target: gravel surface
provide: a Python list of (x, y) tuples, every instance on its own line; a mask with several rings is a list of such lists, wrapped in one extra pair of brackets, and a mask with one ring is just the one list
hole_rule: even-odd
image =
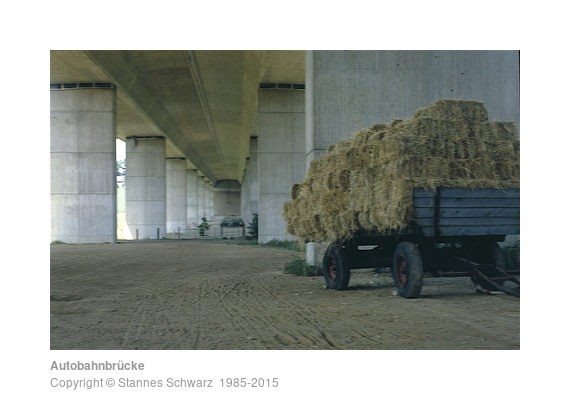
[(125, 242), (117, 244), (51, 245), (51, 349), (355, 349), (520, 349), (520, 300), (511, 296), (478, 294), (469, 278), (426, 278), (421, 296), (415, 300), (397, 297), (390, 275), (372, 270), (353, 270), (349, 289), (344, 291), (325, 290), (323, 277), (298, 277), (282, 273), (284, 265), (292, 260), (304, 257), (303, 253), (255, 246), (239, 246), (205, 240), (164, 240), (145, 242)]

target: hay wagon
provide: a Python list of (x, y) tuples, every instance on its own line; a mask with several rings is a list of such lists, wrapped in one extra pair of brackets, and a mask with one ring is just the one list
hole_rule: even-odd
[[(407, 228), (392, 234), (355, 233), (350, 239), (332, 244), (326, 250), (322, 263), (326, 284), (330, 289), (341, 290), (348, 286), (351, 269), (389, 267), (399, 295), (406, 298), (418, 297), (422, 289), (424, 273), (429, 272), (436, 276), (470, 276), (479, 289), (485, 291), (499, 291), (519, 297), (520, 287), (517, 271), (507, 271), (498, 242), (504, 241), (506, 235), (518, 235), (520, 231), (520, 200), (519, 189), (475, 189), (443, 187), (431, 190), (413, 189), (413, 218)], [(509, 281), (514, 282), (517, 288), (509, 289), (504, 284)]]

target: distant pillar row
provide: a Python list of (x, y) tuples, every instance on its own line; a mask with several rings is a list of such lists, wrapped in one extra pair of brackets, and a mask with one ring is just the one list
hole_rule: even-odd
[[(50, 172), (51, 242), (59, 241), (69, 243), (117, 243), (116, 156), (116, 92), (112, 84), (87, 87), (77, 85), (69, 88), (63, 85), (53, 85), (50, 94)], [(185, 158), (165, 158), (165, 136), (141, 136), (126, 137), (126, 226), (125, 239), (160, 239), (171, 233), (184, 232), (188, 228), (196, 227), (203, 217), (210, 221), (214, 216), (214, 189), (197, 170), (187, 170)], [(218, 193), (217, 202), (222, 205), (222, 213), (227, 207), (225, 198)], [(237, 210), (231, 209), (232, 214), (239, 213), (239, 200)]]
[(50, 91), (50, 154), (50, 166), (51, 240), (69, 243), (93, 243), (116, 242), (116, 162), (115, 158), (116, 146), (115, 114), (116, 110), (115, 89), (109, 84), (104, 88), (86, 88), (60, 89), (66, 85), (51, 85), (59, 88)]
[(197, 227), (200, 223), (199, 209), (198, 190), (198, 171), (194, 169), (186, 170), (186, 220), (187, 228), (193, 228)]
[(231, 216), (234, 217), (241, 217), (241, 208), (240, 204), (241, 198), (240, 194), (242, 187), (238, 182), (232, 181), (228, 182), (221, 182), (214, 188), (212, 188), (212, 209), (211, 211), (214, 218), (218, 220)]
[(246, 168), (243, 179), (241, 189), (241, 199), (240, 203), (241, 207), (241, 216), (247, 227), (253, 220), (254, 214), (258, 214), (259, 194), (259, 182), (258, 159), (258, 145), (257, 134), (250, 139), (250, 146), (249, 157), (246, 163)]
[(206, 200), (204, 218), (205, 216), (208, 220), (213, 218), (214, 216), (214, 189), (213, 185), (208, 182), (206, 182), (205, 189), (205, 198)]
[(197, 210), (199, 222), (203, 217), (207, 218), (206, 213), (206, 182), (202, 176), (198, 175), (197, 184)]
[(166, 225), (167, 233), (173, 233), (184, 232), (186, 228), (187, 196), (187, 183), (186, 158), (166, 158)]

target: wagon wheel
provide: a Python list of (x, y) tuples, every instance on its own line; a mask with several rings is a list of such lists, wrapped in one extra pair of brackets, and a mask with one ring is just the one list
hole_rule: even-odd
[(336, 290), (342, 290), (347, 288), (350, 277), (350, 268), (347, 256), (347, 252), (345, 248), (332, 244), (331, 244), (325, 252), (322, 263), (324, 277), (325, 277), (326, 286), (331, 289)]
[(415, 244), (410, 242), (402, 242), (397, 245), (394, 255), (392, 271), (392, 275), (399, 295), (406, 298), (414, 298), (418, 297), (421, 291), (423, 282), (423, 266), (421, 256), (419, 251)]

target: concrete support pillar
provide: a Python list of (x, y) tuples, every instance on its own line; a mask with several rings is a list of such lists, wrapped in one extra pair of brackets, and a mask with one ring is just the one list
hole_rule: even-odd
[(128, 137), (126, 148), (126, 174), (125, 178), (126, 194), (126, 216), (128, 228), (133, 239), (151, 239), (164, 238), (166, 231), (166, 194), (165, 137)]
[[(488, 111), (490, 120), (520, 122), (519, 101), (519, 51), (307, 51), (306, 56), (306, 163), (324, 155), (329, 145), (350, 137), (352, 133), (377, 123), (389, 123), (396, 119), (410, 118), (415, 111), (441, 99), (457, 99), (483, 101)], [(310, 249), (307, 253), (309, 263), (320, 263), (319, 252)]]
[(167, 233), (171, 233), (184, 232), (186, 228), (186, 212), (187, 214), (186, 199), (187, 194), (186, 187), (187, 174), (186, 171), (186, 158), (166, 158), (166, 225)]
[(198, 175), (197, 170), (186, 170), (186, 219), (188, 228), (195, 228), (200, 222), (199, 210), (198, 205), (199, 204), (198, 197)]
[(246, 226), (253, 221), (253, 214), (258, 213), (259, 191), (258, 166), (257, 135), (254, 139), (250, 140), (250, 147), (249, 158), (247, 162), (241, 189), (241, 216), (246, 224)]
[(50, 146), (51, 158), (50, 164), (51, 178), (51, 241), (60, 241), (70, 243), (93, 243), (116, 242), (116, 178), (115, 141), (116, 137), (115, 110), (115, 89), (109, 84), (109, 88), (84, 88), (51, 90), (50, 94), (51, 108)]
[(241, 185), (236, 181), (229, 181), (227, 182), (223, 182), (212, 188), (212, 204), (213, 208), (212, 213), (214, 218), (222, 218), (228, 216), (233, 216), (237, 217), (240, 216), (241, 208), (240, 204), (241, 196)]
[(259, 121), (258, 157), (259, 201), (259, 242), (264, 243), (273, 239), (284, 240), (296, 240), (293, 236), (286, 233), (286, 224), (282, 215), (284, 202), (290, 200), (290, 189), (293, 183), (302, 182), (305, 172), (305, 156), (304, 152), (305, 142), (304, 134), (305, 122), (305, 102), (304, 91), (299, 90), (261, 89), (259, 95)]
[(213, 188), (211, 184), (202, 176), (198, 175), (197, 182), (197, 206), (199, 222), (201, 223), (203, 217), (204, 218), (211, 222), (213, 215)]
[(198, 217), (200, 223), (203, 217), (207, 218), (206, 203), (206, 182), (203, 176), (198, 175), (197, 184), (197, 203)]
[(483, 101), (488, 111), (490, 120), (520, 122), (519, 101), (519, 51), (307, 51), (306, 56), (307, 127), (307, 155), (316, 152), (314, 159), (333, 142), (350, 137), (352, 133), (377, 123), (389, 123), (396, 119), (410, 118), (415, 111), (441, 99), (457, 99)]
[(213, 218), (214, 214), (214, 187), (209, 182), (205, 181), (205, 209), (206, 217), (209, 221)]

